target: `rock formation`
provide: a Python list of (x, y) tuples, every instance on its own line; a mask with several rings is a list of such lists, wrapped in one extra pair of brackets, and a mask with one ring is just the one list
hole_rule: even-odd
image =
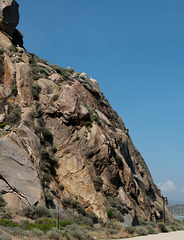
[(19, 15), (18, 8), (19, 6), (16, 1), (12, 0), (2, 0), (0, 4), (0, 28), (11, 36), (12, 36), (15, 30), (15, 29), (19, 22)]
[[(0, 190), (9, 207), (17, 210), (29, 205), (45, 205), (52, 207), (58, 205), (62, 206), (61, 202), (63, 198), (68, 197), (75, 199), (83, 205), (88, 213), (92, 212), (102, 219), (106, 219), (106, 211), (109, 207), (113, 210), (114, 218), (118, 218), (122, 223), (127, 225), (136, 224), (138, 218), (153, 221), (162, 217), (162, 195), (154, 183), (144, 160), (139, 152), (135, 147), (124, 124), (118, 114), (113, 110), (101, 91), (96, 80), (90, 78), (84, 73), (79, 73), (69, 68), (62, 68), (56, 65), (52, 65), (33, 54), (26, 52), (24, 48), (13, 46), (12, 41), (6, 34), (0, 31)], [(166, 208), (166, 219), (172, 218), (170, 212)], [(15, 4), (15, 1), (3, 1), (7, 3)]]
[(18, 9), (19, 7), (18, 3), (14, 0), (2, 0), (0, 3), (0, 30), (3, 31), (9, 35), (10, 38), (11, 36), (12, 42), (16, 45), (23, 46), (23, 39), (22, 41), (23, 36), (22, 35), (16, 28), (19, 22), (19, 13)]

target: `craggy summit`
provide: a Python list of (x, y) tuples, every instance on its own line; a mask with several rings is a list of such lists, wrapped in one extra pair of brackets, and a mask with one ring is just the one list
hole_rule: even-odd
[(12, 40), (12, 42), (16, 45), (23, 46), (23, 39), (22, 41), (23, 36), (22, 35), (16, 28), (19, 22), (19, 10), (18, 12), (19, 7), (18, 3), (16, 1), (12, 0), (2, 0), (0, 3), (0, 30), (8, 34), (8, 35)]
[(18, 8), (19, 6), (16, 1), (12, 0), (2, 0), (0, 4), (0, 27), (3, 31), (7, 32), (10, 36), (12, 36), (15, 30), (15, 29), (19, 22), (19, 15)]
[[(82, 205), (85, 213), (92, 214), (101, 219), (106, 219), (106, 212), (109, 207), (112, 211), (112, 217), (119, 220), (125, 225), (137, 224), (137, 218), (142, 218), (151, 221), (162, 218), (162, 196), (159, 190), (153, 182), (151, 175), (141, 155), (132, 142), (131, 138), (122, 120), (112, 108), (100, 89), (96, 80), (90, 78), (84, 73), (80, 73), (70, 68), (62, 68), (57, 65), (52, 65), (33, 54), (28, 53), (22, 46), (20, 34), (16, 28), (19, 18), (18, 5), (14, 0), (0, 2), (0, 140), (0, 190), (9, 207), (13, 210), (21, 209), (29, 205), (42, 205), (53, 208), (58, 205), (62, 208), (68, 207), (72, 198)], [(172, 218), (170, 212), (166, 208), (166, 219)]]

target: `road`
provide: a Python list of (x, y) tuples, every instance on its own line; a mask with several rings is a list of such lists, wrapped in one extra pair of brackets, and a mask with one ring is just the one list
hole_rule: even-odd
[(179, 231), (175, 232), (172, 232), (159, 234), (146, 236), (136, 237), (132, 238), (116, 239), (119, 240), (184, 240), (184, 231)]

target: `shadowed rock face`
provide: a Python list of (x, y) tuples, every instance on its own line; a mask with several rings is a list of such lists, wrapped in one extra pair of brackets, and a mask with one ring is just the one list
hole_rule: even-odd
[[(101, 91), (96, 80), (90, 78), (84, 73), (79, 73), (69, 68), (64, 69), (57, 66), (53, 66), (33, 54), (29, 54), (22, 47), (13, 47), (10, 39), (0, 31), (0, 190), (9, 206), (14, 209), (36, 204), (48, 205), (47, 197), (49, 193), (53, 198), (52, 206), (59, 204), (61, 207), (61, 200), (65, 197), (77, 199), (85, 208), (87, 212), (93, 212), (101, 219), (106, 220), (106, 209), (112, 207), (116, 218), (119, 218), (124, 225), (136, 224), (138, 217), (147, 220), (162, 219), (163, 200), (160, 191), (155, 185), (144, 160), (132, 142), (131, 138), (122, 120), (112, 108)], [(166, 208), (166, 216), (168, 220), (172, 218), (170, 212)]]
[(13, 0), (2, 0), (0, 4), (0, 29), (4, 31), (10, 35), (11, 37), (14, 33), (15, 29), (19, 22), (19, 14), (18, 10), (19, 6), (17, 2)]

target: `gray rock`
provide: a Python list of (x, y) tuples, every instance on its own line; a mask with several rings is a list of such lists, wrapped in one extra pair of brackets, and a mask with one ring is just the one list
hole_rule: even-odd
[(5, 131), (9, 131), (11, 128), (11, 126), (10, 125), (6, 125), (4, 128)]
[[(20, 140), (15, 133), (11, 133), (13, 134), (7, 136), (0, 140), (0, 174), (1, 178), (4, 182), (4, 186), (1, 181), (0, 187), (4, 187), (0, 189), (6, 191), (8, 186), (11, 190), (11, 192), (14, 192), (24, 199), (25, 203), (28, 205), (32, 205), (39, 201), (41, 197), (41, 187), (38, 178), (36, 167), (31, 161), (30, 158), (31, 153), (25, 150), (26, 144), (26, 137), (21, 138), (25, 140), (20, 141)], [(18, 131), (26, 131), (29, 136), (33, 136), (33, 146), (36, 142), (36, 136), (32, 133), (25, 127)], [(21, 135), (21, 132), (18, 134)], [(22, 145), (24, 142), (24, 146)]]
[(3, 114), (0, 114), (0, 123), (4, 121), (5, 117), (5, 116), (4, 112)]
[(81, 78), (85, 80), (85, 81), (89, 81), (89, 78), (86, 73), (82, 73), (78, 76)]
[(15, 30), (15, 29), (19, 22), (19, 12), (18, 10), (19, 6), (17, 2), (13, 0), (4, 0), (0, 2), (0, 29), (4, 31), (10, 35), (11, 36), (12, 36)]

